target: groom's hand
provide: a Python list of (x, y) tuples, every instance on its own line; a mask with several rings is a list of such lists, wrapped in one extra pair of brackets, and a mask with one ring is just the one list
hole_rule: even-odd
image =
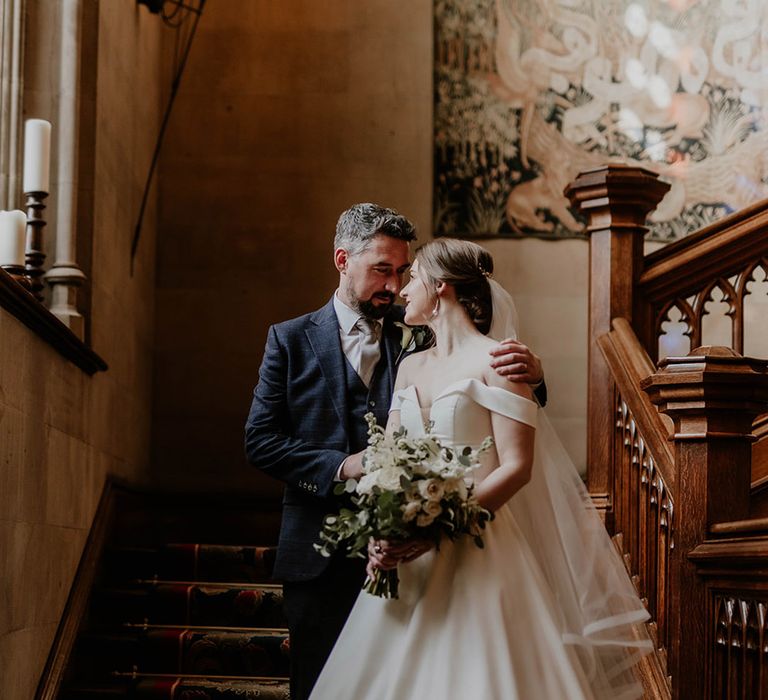
[(508, 339), (503, 340), (489, 351), (491, 358), (490, 366), (500, 375), (511, 381), (528, 383), (534, 385), (541, 383), (544, 377), (540, 359), (525, 345), (513, 339)]
[(362, 458), (365, 451), (360, 451), (360, 452), (350, 455), (345, 459), (339, 473), (339, 477), (341, 480), (354, 479), (358, 479), (363, 475), (362, 466)]

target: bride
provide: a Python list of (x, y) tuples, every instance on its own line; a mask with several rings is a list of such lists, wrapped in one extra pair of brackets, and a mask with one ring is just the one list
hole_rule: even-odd
[(430, 327), (436, 340), (432, 349), (407, 357), (400, 366), (387, 429), (405, 426), (411, 435), (423, 435), (429, 424), (444, 445), (478, 446), (488, 434), (496, 442), (474, 474), (476, 500), (496, 515), (484, 532), (482, 550), (469, 538), (442, 542), (437, 552), (420, 542), (370, 544), (368, 569), (399, 567), (401, 598), (392, 601), (361, 593), (310, 698), (315, 700), (535, 699), (620, 699), (641, 697), (642, 691), (633, 674), (633, 664), (652, 647), (640, 625), (648, 617), (574, 467), (525, 384), (505, 382), (487, 366), (487, 351), (496, 343), (488, 337), (515, 337), (517, 319), (511, 297), (489, 277), (494, 266), (490, 254), (475, 243), (439, 238), (418, 250), (409, 283), (400, 293), (407, 302), (405, 322)]

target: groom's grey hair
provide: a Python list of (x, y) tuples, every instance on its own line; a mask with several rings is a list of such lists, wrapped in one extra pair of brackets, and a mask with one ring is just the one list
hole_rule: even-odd
[(414, 224), (393, 209), (387, 208), (371, 203), (357, 203), (342, 213), (337, 223), (334, 244), (335, 249), (344, 248), (351, 256), (361, 253), (368, 247), (375, 236), (380, 234), (408, 242), (415, 240), (416, 236)]

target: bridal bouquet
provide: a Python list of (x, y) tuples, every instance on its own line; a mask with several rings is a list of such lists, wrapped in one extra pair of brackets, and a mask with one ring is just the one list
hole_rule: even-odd
[[(351, 479), (337, 485), (336, 494), (349, 493), (355, 508), (342, 508), (338, 515), (327, 515), (315, 549), (328, 558), (340, 547), (345, 547), (348, 556), (366, 558), (369, 538), (399, 541), (418, 539), (433, 541), (437, 547), (443, 535), (453, 539), (466, 534), (472, 536), (478, 547), (483, 547), (481, 535), (492, 514), (480, 506), (473, 497), (473, 485), (468, 477), (479, 464), (479, 456), (493, 445), (492, 437), (486, 438), (478, 449), (444, 447), (436, 437), (429, 434), (420, 438), (410, 438), (402, 427), (389, 436), (377, 423), (372, 413), (365, 416), (368, 425), (369, 445), (363, 457), (363, 475), (359, 481)], [(377, 569), (374, 578), (365, 580), (364, 590), (380, 597), (397, 598), (399, 581), (397, 570), (384, 571)]]

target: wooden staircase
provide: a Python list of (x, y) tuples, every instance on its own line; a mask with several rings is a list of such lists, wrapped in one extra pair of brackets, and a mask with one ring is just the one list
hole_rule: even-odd
[[(758, 267), (768, 275), (768, 201), (761, 202), (647, 256), (642, 253), (646, 218), (669, 188), (654, 173), (630, 166), (612, 165), (581, 173), (565, 193), (587, 218), (590, 241), (590, 287), (587, 485), (653, 618), (649, 630), (657, 652), (641, 670), (648, 698), (768, 698), (768, 406), (768, 361), (743, 358), (746, 319), (745, 300)], [(729, 305), (730, 347), (705, 347), (704, 319), (715, 289)], [(673, 309), (678, 311), (692, 350), (686, 357), (660, 357), (661, 340)]]
[(73, 700), (92, 698), (142, 698), (148, 700), (188, 698), (285, 700), (289, 697), (288, 676), (289, 641), (282, 609), (282, 589), (270, 581), (280, 512), (265, 504), (221, 502), (198, 496), (149, 495), (111, 487), (97, 515), (94, 530), (105, 532), (100, 542), (90, 542), (83, 559), (97, 561), (92, 576), (78, 575), (61, 628), (67, 628), (68, 616), (77, 616), (75, 600), (85, 600), (76, 629), (68, 641), (58, 638), (37, 696)]
[[(630, 166), (612, 165), (583, 172), (565, 192), (586, 218), (590, 244), (590, 286), (587, 486), (651, 615), (649, 630), (656, 652), (639, 667), (647, 697), (682, 700), (768, 698), (768, 361), (742, 358), (746, 325), (745, 300), (757, 268), (768, 274), (768, 201), (760, 202), (646, 257), (643, 252), (646, 218), (669, 188), (651, 172)], [(274, 504), (138, 493), (107, 486), (36, 697), (45, 700), (95, 697), (154, 698), (287, 698), (287, 639), (280, 609), (280, 589), (268, 582), (269, 560), (279, 527), (279, 508)], [(707, 306), (717, 288), (728, 305), (732, 332), (729, 347), (702, 347)], [(685, 357), (660, 357), (660, 339), (675, 308), (686, 327), (691, 352)]]

